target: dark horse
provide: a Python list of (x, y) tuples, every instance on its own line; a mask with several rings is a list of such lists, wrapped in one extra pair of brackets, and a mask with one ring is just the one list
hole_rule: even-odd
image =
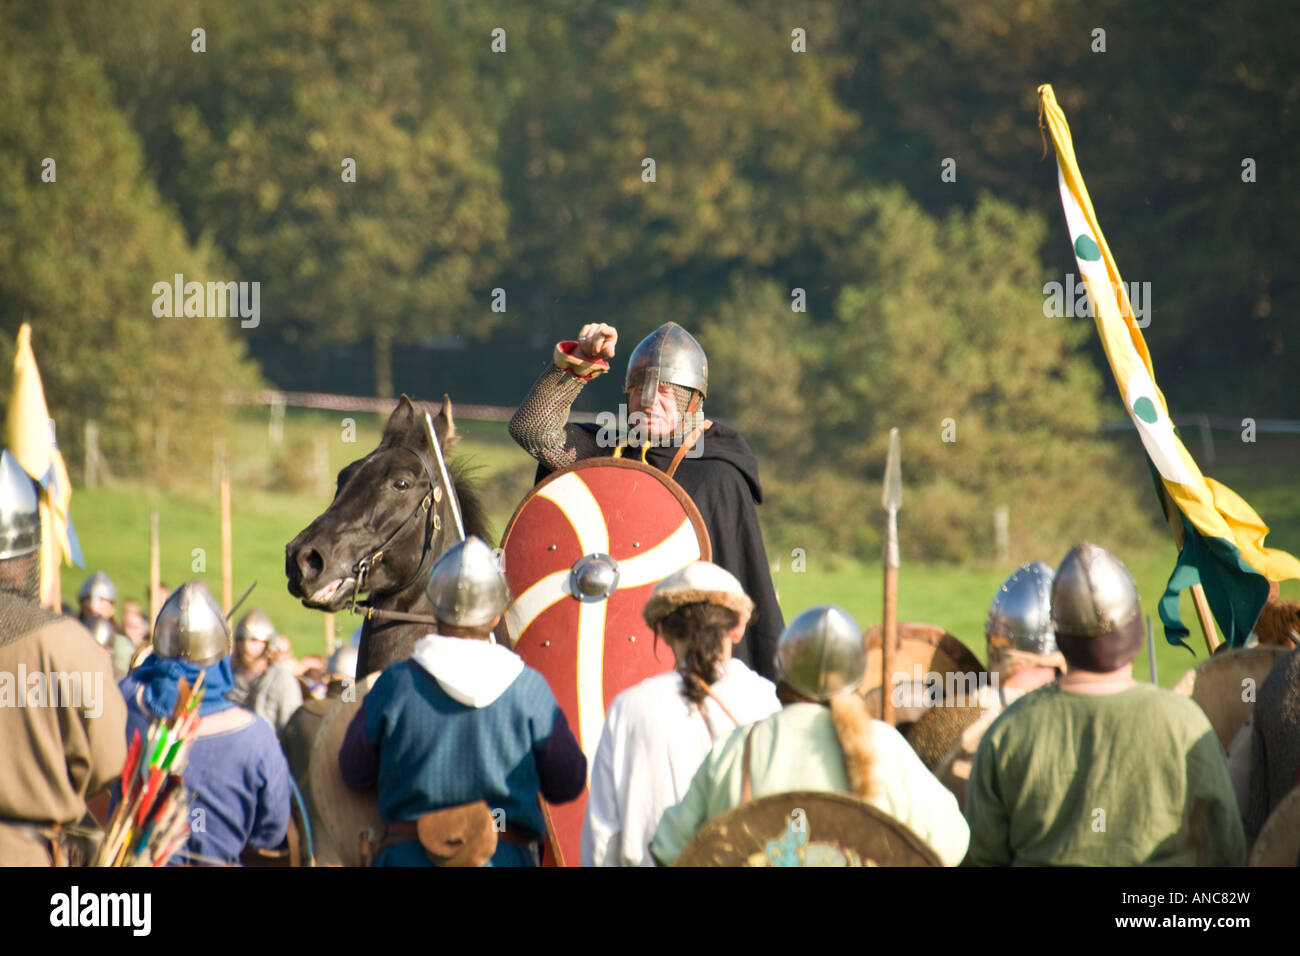
[[(344, 610), (360, 588), (368, 592), (367, 605), (388, 610), (429, 615), (433, 612), (424, 592), (424, 582), (435, 558), (458, 539), (449, 496), (436, 486), (438, 470), (422, 417), (404, 394), (387, 422), (378, 448), (339, 472), (334, 498), (327, 510), (286, 546), (287, 589), (307, 607), (333, 612)], [(358, 678), (409, 657), (417, 640), (433, 630), (430, 624), (368, 619), (364, 623), (358, 661)], [(461, 471), (447, 464), (466, 532), (492, 543), (481, 501), (466, 487)], [(445, 455), (457, 441), (450, 400), (444, 395), (442, 408), (434, 420), (434, 428)]]

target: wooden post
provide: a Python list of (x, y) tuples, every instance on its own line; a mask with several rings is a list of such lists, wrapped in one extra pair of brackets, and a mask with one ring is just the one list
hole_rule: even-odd
[(151, 634), (164, 598), (160, 595), (161, 587), (160, 560), (159, 513), (155, 510), (150, 515), (149, 589), (150, 611), (149, 621)]
[(1212, 655), (1222, 642), (1218, 634), (1208, 602), (1201, 584), (1198, 583), (1192, 586), (1192, 594), (1197, 614), (1206, 642), (1208, 652)]
[(84, 474), (85, 487), (94, 489), (99, 485), (98, 455), (98, 432), (97, 425), (91, 421), (87, 421), (85, 425)]
[(1009, 530), (1009, 508), (1004, 505), (1000, 505), (995, 508), (994, 517), (995, 551), (999, 564), (1006, 564), (1009, 560), (1010, 553)]
[(325, 622), (325, 639), (326, 657), (332, 655), (336, 648), (336, 630), (335, 615), (331, 613), (324, 614)]
[(278, 449), (283, 443), (286, 406), (284, 394), (275, 393), (271, 399), (270, 408), (270, 417), (268, 425), (268, 441), (271, 448)]
[(221, 439), (214, 440), (212, 467), (212, 480), (214, 489), (219, 490), (223, 474), (226, 468), (227, 454), (225, 441)]
[(898, 569), (900, 564), (897, 522), (898, 512), (902, 505), (901, 460), (898, 428), (891, 428), (882, 501), (887, 516), (883, 554), (883, 613), (881, 649), (882, 680), (881, 685), (881, 719), (892, 726), (895, 722), (895, 711), (892, 697), (895, 649), (898, 643), (897, 606)]
[(222, 604), (223, 611), (229, 611), (233, 605), (233, 580), (230, 481), (228, 464), (223, 455), (220, 480), (221, 544)]

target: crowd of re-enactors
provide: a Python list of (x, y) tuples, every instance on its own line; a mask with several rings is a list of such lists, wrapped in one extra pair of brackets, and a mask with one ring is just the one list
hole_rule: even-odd
[[(172, 865), (236, 865), (252, 851), (282, 852), (295, 800), (301, 798), (319, 716), (349, 690), (361, 698), (338, 750), (338, 770), (348, 787), (375, 792), (384, 827), (371, 850), (374, 866), (539, 865), (548, 834), (543, 804), (561, 805), (587, 794), (580, 863), (591, 866), (673, 865), (711, 819), (767, 795), (811, 791), (852, 795), (919, 839), (933, 862), (945, 865), (1245, 865), (1250, 841), (1300, 777), (1300, 743), (1288, 727), (1257, 725), (1244, 736), (1248, 759), (1232, 761), (1202, 708), (1190, 699), (1133, 678), (1146, 633), (1137, 587), (1119, 558), (1090, 542), (1074, 546), (1054, 569), (1041, 562), (1025, 563), (993, 594), (985, 626), (989, 680), (967, 701), (944, 752), (923, 758), (864, 696), (867, 660), (863, 629), (845, 609), (824, 603), (781, 623), (761, 545), (733, 547), (761, 497), (747, 447), (727, 426), (702, 419), (708, 363), (694, 338), (670, 322), (640, 344), (629, 359), (625, 388), (630, 407), (661, 421), (675, 437), (641, 458), (678, 478), (698, 504), (714, 540), (713, 562), (694, 561), (658, 582), (641, 613), (674, 666), (624, 690), (609, 702), (598, 743), (585, 754), (546, 679), (494, 636), (512, 599), (499, 560), (487, 544), (472, 536), (437, 557), (425, 587), (436, 623), (410, 656), (375, 675), (358, 675), (356, 644), (343, 645), (329, 660), (296, 660), (266, 614), (252, 609), (232, 629), (204, 585), (191, 581), (167, 596), (151, 633), (138, 605), (127, 601), (119, 623), (114, 585), (100, 572), (85, 582), (78, 618), (40, 610), (34, 586), (39, 534), (34, 487), (6, 452), (0, 467), (0, 671), (103, 673), (107, 685), (96, 717), (70, 707), (1, 706), (0, 864), (84, 863), (108, 805), (132, 735), (173, 711), (180, 682), (204, 678), (200, 728), (184, 774), (198, 820)], [(600, 453), (589, 429), (567, 423), (569, 408), (584, 384), (608, 369), (617, 332), (597, 323), (559, 346), (511, 424), (511, 434), (548, 470)], [(1295, 708), (1299, 647), (1280, 658), (1266, 682)], [(706, 455), (685, 458), (673, 449), (707, 431)], [(1277, 640), (1296, 645), (1294, 629)]]

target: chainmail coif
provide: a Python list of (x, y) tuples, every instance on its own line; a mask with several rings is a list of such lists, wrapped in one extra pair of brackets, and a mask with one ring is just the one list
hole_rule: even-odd
[(38, 600), (40, 580), (39, 554), (33, 553), (0, 561), (5, 572), (12, 572), (24, 582), (21, 587), (16, 587), (0, 574), (0, 645), (11, 643), (38, 628), (59, 619), (59, 615), (41, 607)]
[[(551, 365), (537, 380), (509, 422), (509, 433), (531, 456), (551, 469), (563, 468), (579, 460), (599, 455), (602, 451), (596, 435), (578, 425), (566, 424), (571, 407), (586, 382)], [(682, 386), (671, 385), (679, 410), (684, 415), (695, 392)], [(679, 428), (683, 435), (703, 420), (703, 410), (702, 406)], [(676, 434), (662, 436), (658, 444), (669, 445), (681, 440)]]

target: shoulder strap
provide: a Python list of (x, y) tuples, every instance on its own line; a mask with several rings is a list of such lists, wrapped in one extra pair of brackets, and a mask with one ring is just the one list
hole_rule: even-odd
[(742, 774), (741, 803), (748, 803), (752, 798), (751, 748), (754, 725), (751, 725), (745, 739), (742, 762)]
[(672, 477), (687, 452), (691, 449), (702, 433), (710, 428), (714, 422), (706, 418), (701, 424), (696, 426), (674, 456), (666, 472), (668, 477)]
[[(704, 691), (718, 706), (735, 727), (740, 727), (741, 723), (730, 710), (714, 692), (710, 686), (696, 673), (686, 673), (683, 678), (692, 681), (704, 690)], [(711, 738), (717, 740), (708, 721), (701, 708), (701, 714)]]

